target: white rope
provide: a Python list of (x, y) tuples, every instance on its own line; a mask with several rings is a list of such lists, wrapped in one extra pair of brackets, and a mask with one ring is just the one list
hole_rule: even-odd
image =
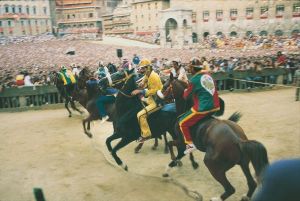
[(295, 86), (291, 86), (279, 84), (274, 84), (262, 82), (252, 81), (242, 79), (230, 78), (229, 79), (241, 81), (245, 82), (254, 83), (268, 85), (273, 86), (277, 86), (289, 88), (300, 88), (300, 87)]
[[(133, 174), (142, 177), (147, 177), (156, 179), (166, 181), (166, 180), (173, 183), (175, 185), (179, 187), (183, 190), (186, 195), (190, 197), (196, 201), (201, 201), (203, 200), (202, 196), (199, 192), (195, 191), (189, 190), (186, 186), (175, 179), (170, 177), (168, 178), (162, 179), (162, 178), (157, 176), (145, 175), (133, 172), (130, 172), (128, 171), (129, 174)], [(124, 172), (124, 169), (119, 166), (115, 166), (117, 165), (109, 159), (102, 151), (101, 149), (97, 147), (97, 144), (93, 141), (95, 140), (91, 139), (92, 145), (93, 148), (97, 151), (101, 153), (104, 157), (107, 163), (113, 167), (117, 168), (121, 168)]]

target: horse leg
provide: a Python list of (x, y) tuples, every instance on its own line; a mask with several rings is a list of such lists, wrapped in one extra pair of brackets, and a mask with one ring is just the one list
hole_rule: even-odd
[(155, 142), (153, 146), (152, 145), (152, 150), (156, 150), (158, 146), (158, 138), (154, 138), (155, 140)]
[[(83, 119), (82, 123), (83, 125), (84, 133), (90, 138), (92, 138), (92, 135), (90, 131), (90, 122), (94, 120), (95, 120), (92, 115), (89, 115), (87, 118)], [(88, 125), (88, 129), (86, 129), (86, 122)]]
[(76, 106), (74, 100), (71, 99), (70, 102), (72, 109), (80, 113), (81, 114), (83, 114), (83, 111), (79, 110)]
[(248, 186), (248, 192), (246, 196), (243, 196), (242, 201), (246, 200), (250, 200), (251, 197), (254, 192), (257, 185), (256, 184), (256, 183), (253, 178), (250, 172), (249, 166), (249, 162), (242, 162), (242, 164), (240, 165), (243, 172), (246, 177)]
[(223, 201), (236, 192), (233, 186), (231, 185), (226, 176), (226, 171), (221, 162), (214, 159), (213, 160), (209, 153), (206, 153), (205, 155), (204, 162), (206, 166), (209, 170), (212, 176), (222, 185), (225, 190), (225, 192), (219, 197), (217, 197), (211, 198), (211, 201)]
[(66, 98), (65, 103), (65, 107), (69, 113), (69, 117), (72, 117), (72, 114), (68, 106), (69, 101), (70, 102), (69, 98)]
[(139, 152), (141, 149), (144, 143), (142, 142), (140, 143), (139, 143), (137, 147), (133, 150), (135, 150), (135, 153), (139, 153)]
[[(185, 156), (184, 152), (185, 148), (186, 147), (181, 145), (183, 144), (179, 144), (179, 143), (175, 141), (173, 141), (169, 142), (169, 144), (170, 152), (172, 160), (168, 165), (166, 169), (164, 175), (163, 173), (163, 177), (168, 177), (169, 175), (169, 171), (174, 167), (178, 165), (178, 166), (182, 166), (182, 162), (179, 160)], [(178, 154), (177, 157), (175, 157), (173, 148), (171, 147), (175, 146), (176, 143), (176, 145), (178, 150)], [(172, 155), (173, 153), (174, 158), (173, 160)]]
[(196, 169), (200, 166), (199, 165), (194, 159), (193, 153), (190, 153), (190, 160), (192, 164), (192, 166), (195, 170)]
[(168, 147), (170, 151), (171, 160), (175, 160), (176, 156), (175, 158), (175, 154), (174, 151), (173, 146), (177, 146), (177, 144), (178, 144), (176, 140), (174, 141), (169, 141), (168, 143)]
[(163, 135), (165, 144), (164, 153), (167, 154), (168, 154), (169, 150), (168, 146), (168, 142), (167, 137), (165, 132)]
[(111, 142), (116, 139), (121, 138), (120, 134), (119, 136), (118, 133), (114, 133), (106, 139), (106, 145), (110, 153), (111, 151), (112, 153), (112, 149)]
[(128, 166), (122, 162), (122, 160), (118, 157), (116, 152), (120, 149), (124, 147), (130, 143), (131, 142), (133, 141), (131, 140), (130, 140), (127, 138), (122, 138), (120, 142), (112, 149), (111, 153), (117, 164), (122, 167), (125, 171), (128, 171)]

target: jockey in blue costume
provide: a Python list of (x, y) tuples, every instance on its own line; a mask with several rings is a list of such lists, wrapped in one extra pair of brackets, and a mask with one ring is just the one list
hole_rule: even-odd
[(97, 97), (96, 104), (101, 120), (102, 118), (101, 123), (103, 123), (109, 118), (106, 111), (105, 106), (105, 104), (113, 103), (115, 100), (115, 96), (113, 95), (117, 93), (117, 90), (113, 88), (109, 87), (112, 85), (112, 81), (111, 76), (107, 68), (107, 67), (104, 66), (102, 62), (99, 62), (99, 67), (96, 73), (97, 78), (91, 77), (87, 82), (88, 88), (90, 88), (90, 91), (94, 91), (91, 93), (98, 91), (98, 89), (102, 89), (100, 91), (100, 95), (101, 96)]

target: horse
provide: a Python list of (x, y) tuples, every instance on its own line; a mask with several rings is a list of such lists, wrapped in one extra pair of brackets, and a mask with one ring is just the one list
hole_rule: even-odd
[[(85, 107), (89, 113), (89, 116), (82, 121), (84, 132), (91, 139), (93, 135), (90, 131), (90, 122), (96, 120), (101, 119), (99, 112), (96, 106), (96, 101), (99, 96), (102, 95), (101, 89), (99, 88), (95, 88), (90, 94), (94, 95), (91, 97), (89, 97), (89, 101), (87, 103)], [(118, 89), (121, 89), (126, 79), (129, 75), (133, 73), (133, 71), (123, 71), (121, 72), (114, 73), (111, 75), (112, 83), (113, 81), (112, 86)], [(81, 72), (79, 73), (78, 82), (78, 88), (82, 89), (86, 89), (86, 81), (91, 77), (91, 73), (88, 68), (83, 68)], [(105, 104), (105, 108), (109, 117), (108, 121), (113, 123), (113, 128), (115, 129), (116, 112), (115, 103), (110, 103), (112, 104)], [(166, 134), (164, 134), (164, 139), (165, 145), (164, 152), (168, 154), (168, 148)], [(135, 153), (139, 153), (143, 145), (143, 143), (139, 143), (137, 147), (134, 149)], [(107, 77), (100, 80), (101, 84), (102, 83), (101, 85), (109, 85)], [(152, 148), (154, 150), (156, 150), (158, 146), (158, 140), (159, 139), (155, 138), (155, 142)]]
[[(64, 98), (65, 107), (67, 110), (69, 114), (69, 117), (72, 117), (72, 113), (68, 106), (69, 102), (71, 104), (71, 108), (81, 114), (84, 113), (76, 107), (75, 103), (74, 94), (76, 90), (76, 85), (73, 85), (72, 88), (67, 88), (64, 84), (62, 79), (58, 72), (54, 71), (51, 71), (49, 75), (51, 81), (53, 82), (57, 89), (60, 95), (60, 96)], [(71, 94), (71, 96), (67, 95), (70, 94)]]
[[(129, 77), (122, 88), (119, 91), (117, 95), (115, 104), (116, 108), (116, 127), (113, 134), (106, 139), (106, 145), (109, 151), (116, 162), (120, 166), (127, 171), (129, 167), (117, 156), (117, 151), (126, 146), (130, 143), (136, 140), (141, 136), (141, 132), (138, 121), (137, 116), (138, 112), (143, 109), (143, 105), (139, 97), (131, 95), (131, 92), (137, 88), (134, 74), (129, 76)], [(158, 138), (167, 132), (174, 138), (175, 138), (174, 126), (176, 122), (176, 116), (174, 112), (170, 112), (159, 110), (148, 117), (148, 121), (152, 134), (151, 138)], [(122, 139), (112, 148), (111, 142), (117, 139)], [(195, 161), (191, 161), (193, 162), (195, 167), (199, 165)]]
[[(253, 140), (249, 140), (241, 127), (236, 123), (241, 117), (241, 113), (236, 112), (226, 120), (222, 120), (212, 116), (208, 117), (204, 120), (199, 122), (191, 128), (192, 139), (198, 150), (205, 152), (204, 163), (212, 175), (224, 188), (225, 192), (218, 197), (211, 198), (214, 201), (224, 200), (235, 193), (235, 188), (231, 185), (226, 176), (226, 172), (234, 166), (239, 164), (247, 180), (248, 188), (247, 196), (243, 196), (242, 200), (249, 200), (253, 193), (257, 185), (250, 172), (249, 163), (251, 162), (254, 168), (257, 178), (258, 178), (265, 168), (268, 166), (269, 162), (266, 148), (260, 142)], [(175, 100), (177, 111), (182, 114), (189, 109), (191, 105), (184, 100), (182, 95), (187, 85), (171, 76), (169, 81), (164, 86), (162, 91), (166, 99), (167, 98), (174, 98)], [(175, 134), (177, 137), (177, 142), (169, 142), (171, 157), (172, 161), (168, 165), (169, 169), (163, 174), (163, 177), (168, 177), (169, 175), (168, 171), (172, 168), (178, 165), (178, 161), (184, 156), (185, 143), (177, 121), (175, 128)], [(175, 144), (177, 145), (178, 153), (176, 157), (171, 147)]]

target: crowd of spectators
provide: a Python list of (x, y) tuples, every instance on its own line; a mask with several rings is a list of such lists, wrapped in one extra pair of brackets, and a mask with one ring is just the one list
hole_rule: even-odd
[[(29, 39), (11, 39), (11, 42), (2, 43), (0, 50), (0, 82), (1, 86), (10, 87), (18, 86), (16, 82), (16, 77), (21, 74), (30, 78), (31, 85), (46, 84), (50, 83), (49, 73), (53, 71), (58, 71), (61, 65), (67, 66), (76, 65), (78, 69), (82, 68), (87, 66), (96, 72), (100, 59), (106, 65), (113, 65), (122, 68), (132, 64), (136, 65), (137, 60), (143, 58), (152, 59), (154, 67), (159, 70), (170, 68), (172, 58), (180, 58), (182, 65), (187, 64), (192, 57), (202, 57), (203, 63), (211, 72), (231, 72), (235, 70), (260, 70), (264, 68), (273, 68), (282, 67), (288, 69), (289, 73), (287, 83), (292, 83), (293, 73), (300, 63), (299, 48), (299, 38), (294, 38), (286, 39), (275, 37), (262, 38), (252, 37), (246, 40), (236, 39), (227, 39), (220, 37), (214, 38), (212, 37), (203, 42), (209, 44), (216, 42), (218, 48), (209, 47), (204, 48), (175, 49), (161, 48), (123, 47), (93, 43), (88, 41), (79, 41), (56, 39), (52, 36), (44, 35), (45, 36), (33, 37)], [(123, 49), (123, 58), (118, 58), (116, 52), (119, 48)], [(262, 48), (249, 48), (252, 40), (252, 44)], [(75, 54), (66, 54), (71, 48)], [(236, 45), (238, 41), (244, 45)], [(124, 60), (131, 62), (124, 64)], [(256, 80), (259, 78), (251, 78), (251, 80)], [(134, 56), (137, 52), (139, 54)]]

